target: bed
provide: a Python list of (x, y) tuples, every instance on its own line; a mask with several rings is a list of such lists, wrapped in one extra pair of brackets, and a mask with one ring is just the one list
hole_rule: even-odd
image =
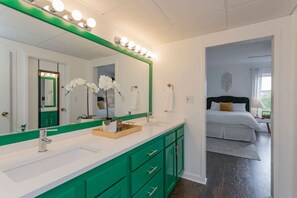
[[(240, 141), (254, 142), (256, 139), (255, 131), (260, 129), (258, 122), (254, 118), (250, 112), (250, 107), (249, 98), (243, 97), (223, 96), (218, 97), (211, 97), (207, 98), (207, 109), (206, 113), (207, 127), (207, 136), (210, 137), (225, 139)], [(239, 104), (245, 104), (245, 111), (239, 112), (233, 112), (217, 111), (211, 110), (211, 102), (218, 102), (216, 103), (225, 102), (231, 102), (234, 104), (238, 103)]]

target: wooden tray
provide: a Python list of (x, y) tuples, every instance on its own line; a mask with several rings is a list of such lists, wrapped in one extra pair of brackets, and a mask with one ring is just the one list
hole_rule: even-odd
[(138, 132), (142, 130), (142, 126), (138, 125), (124, 124), (122, 124), (123, 128), (123, 130), (115, 133), (103, 131), (103, 128), (101, 127), (93, 129), (92, 134), (96, 136), (100, 136), (115, 139), (117, 139), (121, 137), (126, 136), (130, 134)]

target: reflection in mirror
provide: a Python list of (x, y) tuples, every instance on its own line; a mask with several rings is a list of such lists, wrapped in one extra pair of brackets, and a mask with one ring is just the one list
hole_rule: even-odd
[(40, 86), (40, 96), (39, 98), (41, 106), (42, 109), (49, 108), (57, 108), (57, 100), (56, 102), (57, 96), (57, 80), (58, 74), (46, 71), (40, 71), (39, 81), (40, 83), (39, 88)]
[[(39, 113), (38, 122), (39, 120), (38, 128), (44, 128), (48, 127), (57, 126), (59, 125), (59, 101), (58, 90), (57, 90), (59, 86), (59, 73), (57, 72), (39, 70), (39, 102), (38, 100), (39, 108)], [(40, 64), (39, 67), (40, 69)]]
[[(105, 74), (111, 77), (120, 84), (123, 97), (111, 91), (108, 93), (109, 101), (108, 106), (112, 115), (117, 117), (132, 114), (144, 113), (149, 111), (149, 68), (148, 64), (68, 32), (2, 5), (0, 5), (1, 12), (0, 23), (0, 56), (1, 60), (0, 67), (0, 87), (2, 91), (0, 98), (0, 134), (19, 131), (25, 131), (50, 126), (70, 124), (80, 122), (76, 119), (82, 114), (86, 114), (86, 104), (87, 98), (84, 87), (79, 87), (66, 96), (66, 91), (65, 86), (73, 79), (81, 78), (98, 86), (98, 80), (101, 75)], [(96, 115), (95, 119), (100, 119), (106, 116), (106, 104), (104, 107), (104, 99), (101, 92), (96, 95), (90, 95), (89, 100), (89, 104), (90, 114)], [(58, 75), (56, 81), (52, 79), (46, 79), (38, 75), (41, 69), (45, 73)]]
[[(109, 114), (116, 117), (125, 115), (143, 113), (148, 112), (149, 100), (149, 68), (147, 64), (132, 58), (126, 58), (126, 56), (121, 54), (116, 55), (107, 57), (93, 60), (91, 61), (91, 65), (93, 68), (93, 76), (94, 82), (97, 82), (101, 75), (105, 75), (110, 77), (116, 81), (120, 86), (121, 95), (115, 94), (113, 90), (108, 91), (108, 100)], [(105, 99), (103, 93), (99, 92), (98, 96), (93, 106), (93, 112), (97, 118), (102, 118), (106, 117), (106, 108)]]

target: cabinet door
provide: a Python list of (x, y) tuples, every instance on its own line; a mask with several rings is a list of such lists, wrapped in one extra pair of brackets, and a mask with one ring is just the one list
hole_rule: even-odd
[(176, 183), (176, 156), (175, 147), (175, 143), (174, 143), (170, 145), (165, 149), (165, 165), (164, 169), (165, 173), (165, 197), (169, 197), (168, 196), (173, 189)]
[(177, 141), (176, 146), (177, 146), (176, 150), (177, 154), (177, 177), (181, 177), (182, 173), (183, 175), (184, 167), (184, 136), (180, 137)]
[(127, 198), (129, 197), (128, 190), (128, 180), (126, 177), (119, 182), (117, 183), (109, 189), (97, 197), (100, 198)]

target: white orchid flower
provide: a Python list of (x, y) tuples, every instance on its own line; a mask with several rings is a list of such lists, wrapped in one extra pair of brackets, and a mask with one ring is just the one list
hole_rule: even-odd
[(113, 87), (112, 80), (109, 76), (103, 75), (101, 75), (99, 79), (99, 85), (98, 83), (99, 88), (105, 91), (106, 91), (112, 88)]
[(89, 89), (90, 91), (94, 93), (98, 93), (99, 92), (99, 88), (93, 83), (87, 83), (86, 85)]

